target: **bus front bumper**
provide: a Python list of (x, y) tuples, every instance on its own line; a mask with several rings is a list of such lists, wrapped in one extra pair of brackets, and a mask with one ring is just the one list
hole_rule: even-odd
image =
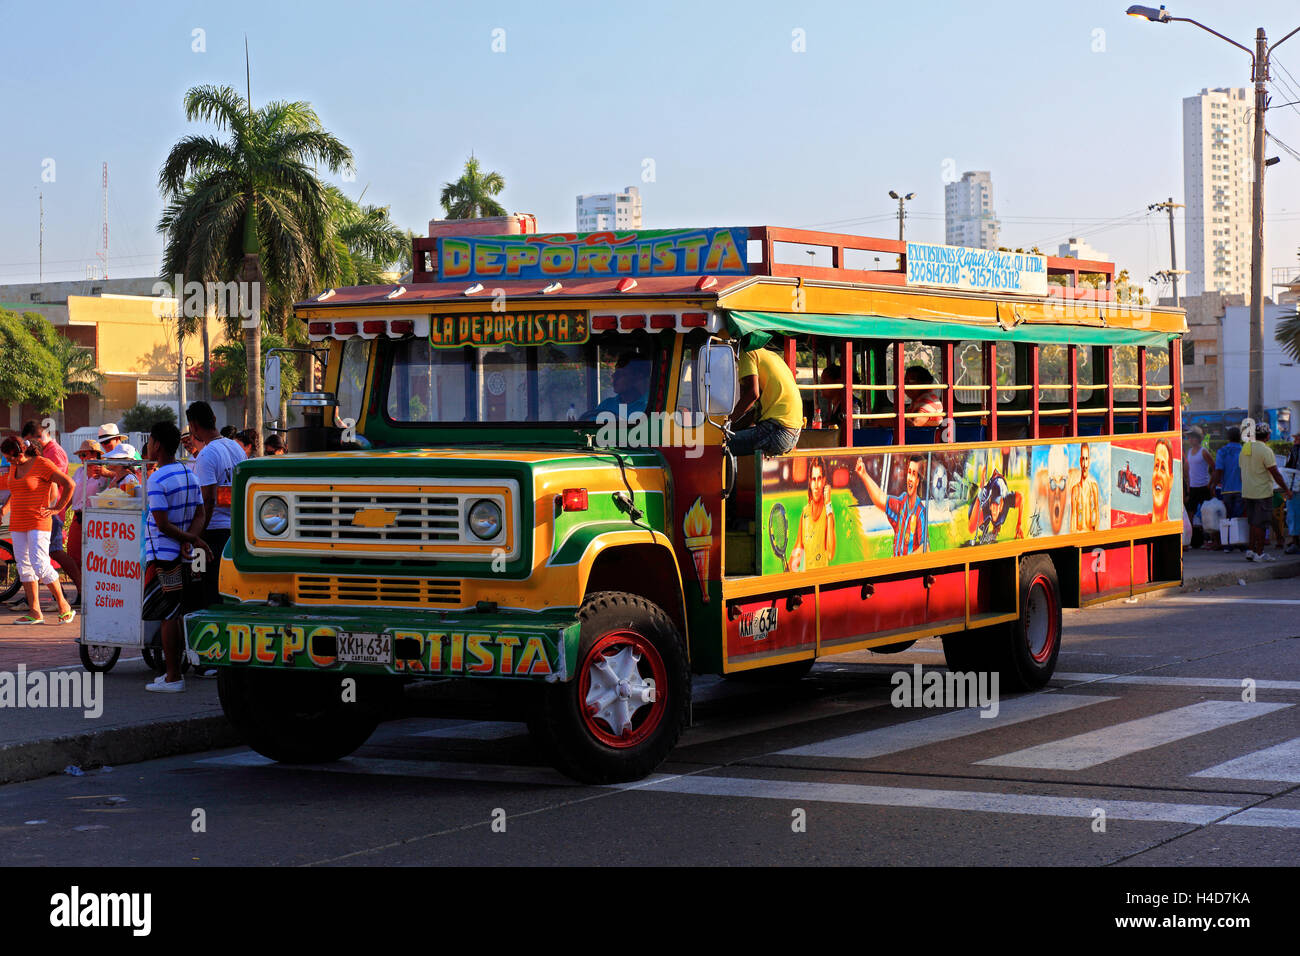
[(403, 609), (317, 608), (244, 604), (216, 606), (184, 616), (184, 628), (193, 661), (196, 654), (199, 666), (273, 668), (361, 675), (392, 675), (410, 677), (479, 677), (566, 681), (575, 671), (580, 622), (571, 614), (494, 611), (425, 612)]

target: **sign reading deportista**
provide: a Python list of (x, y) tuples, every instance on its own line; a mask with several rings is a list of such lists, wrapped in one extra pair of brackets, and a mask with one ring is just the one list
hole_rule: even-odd
[(517, 313), (495, 312), (433, 316), (430, 325), (430, 343), (434, 348), (489, 347), (505, 345), (526, 346), (580, 344), (588, 341), (590, 331), (587, 311), (567, 310)]
[(747, 228), (717, 228), (507, 236), (440, 238), (438, 242), (438, 270), (441, 281), (465, 279), (470, 280), (537, 279), (706, 275), (745, 275), (748, 271), (745, 254), (748, 232)]
[(908, 241), (906, 254), (907, 284), (976, 291), (1047, 295), (1047, 268), (1045, 255), (1002, 252), (982, 249), (913, 242)]

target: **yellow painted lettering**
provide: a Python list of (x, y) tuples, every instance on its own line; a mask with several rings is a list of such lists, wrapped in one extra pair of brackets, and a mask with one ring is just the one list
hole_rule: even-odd
[(251, 630), (248, 625), (238, 624), (227, 624), (227, 631), (230, 647), (230, 662), (247, 662), (251, 659), (252, 649)]

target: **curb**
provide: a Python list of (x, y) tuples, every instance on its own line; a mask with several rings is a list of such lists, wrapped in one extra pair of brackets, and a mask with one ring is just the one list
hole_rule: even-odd
[(61, 772), (71, 764), (87, 770), (103, 766), (115, 766), (189, 753), (235, 746), (243, 741), (223, 715), (168, 720), (157, 723), (137, 724), (78, 734), (0, 745), (0, 785), (36, 779)]
[[(1142, 593), (1135, 596), (1138, 601), (1158, 600), (1168, 597), (1238, 586), (1243, 581), (1248, 584), (1262, 581), (1300, 577), (1300, 562), (1294, 561), (1262, 564), (1247, 562), (1242, 557), (1242, 566), (1236, 570), (1222, 571), (1186, 579), (1181, 586)], [(1104, 606), (1120, 601), (1131, 600), (1126, 598), (1117, 598), (1095, 606)]]

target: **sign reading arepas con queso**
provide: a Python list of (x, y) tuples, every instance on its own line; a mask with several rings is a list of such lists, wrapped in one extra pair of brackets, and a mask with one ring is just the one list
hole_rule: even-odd
[(581, 310), (514, 312), (491, 312), (432, 316), (430, 326), (430, 344), (435, 348), (488, 347), (505, 345), (526, 346), (582, 344), (589, 340), (588, 312)]

